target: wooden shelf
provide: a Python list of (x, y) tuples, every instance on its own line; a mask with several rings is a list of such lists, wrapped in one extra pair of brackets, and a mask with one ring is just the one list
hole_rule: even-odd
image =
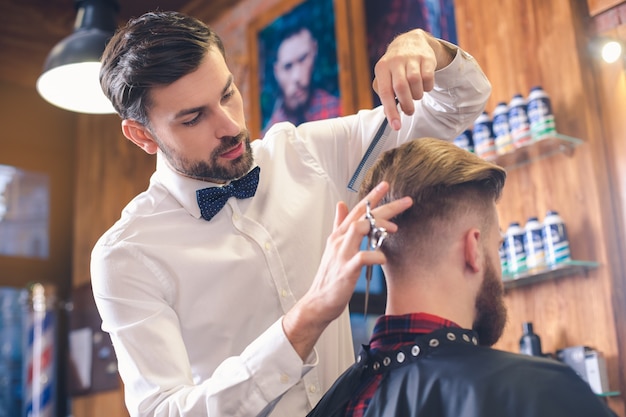
[(573, 154), (575, 148), (584, 142), (580, 139), (557, 133), (539, 140), (534, 140), (523, 146), (503, 155), (499, 155), (486, 159), (508, 169), (513, 169), (519, 167), (537, 160), (561, 153), (569, 156)]
[(536, 271), (528, 271), (521, 273), (512, 275), (508, 274), (503, 274), (503, 280), (505, 289), (510, 289), (533, 284), (566, 276), (584, 274), (586, 275), (588, 271), (598, 267), (600, 263), (589, 261), (571, 260), (555, 266), (549, 267)]

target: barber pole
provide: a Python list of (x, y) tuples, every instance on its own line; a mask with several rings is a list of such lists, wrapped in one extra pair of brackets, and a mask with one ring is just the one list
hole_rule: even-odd
[(55, 297), (53, 288), (37, 283), (30, 288), (31, 303), (28, 307), (26, 334), (26, 350), (24, 356), (25, 369), (24, 384), (24, 417), (56, 417), (56, 315), (54, 307)]

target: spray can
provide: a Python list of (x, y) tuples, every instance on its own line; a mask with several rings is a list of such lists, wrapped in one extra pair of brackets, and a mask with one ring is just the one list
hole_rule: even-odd
[(493, 112), (493, 130), (496, 153), (499, 155), (505, 154), (511, 152), (515, 149), (510, 132), (508, 117), (508, 105), (504, 102), (499, 102)]
[(510, 131), (514, 145), (517, 148), (523, 147), (531, 142), (532, 138), (530, 134), (530, 127), (527, 114), (526, 103), (521, 94), (515, 94), (509, 104), (508, 121), (509, 121)]
[(531, 133), (533, 140), (537, 141), (556, 134), (556, 130), (554, 117), (552, 111), (550, 99), (541, 86), (535, 86), (530, 91), (528, 98), (528, 104), (527, 109)]
[(508, 270), (509, 274), (513, 275), (521, 273), (526, 270), (526, 251), (524, 245), (524, 229), (521, 228), (518, 222), (511, 222), (508, 228), (505, 237), (507, 250)]
[(491, 159), (496, 156), (496, 152), (494, 139), (492, 129), (492, 123), (487, 113), (483, 112), (476, 120), (473, 127), (472, 133), (474, 144), (475, 153), (482, 158), (487, 159)]
[(530, 270), (538, 270), (545, 266), (544, 240), (543, 231), (543, 225), (539, 222), (537, 217), (530, 217), (527, 221), (524, 230), (524, 246), (526, 250), (526, 258), (527, 268)]
[(547, 264), (552, 266), (560, 264), (571, 260), (569, 243), (567, 231), (564, 222), (557, 211), (548, 211), (543, 223), (544, 238), (544, 242)]
[(56, 417), (57, 373), (57, 301), (55, 288), (50, 285), (35, 283), (28, 288), (28, 301), (25, 305), (26, 319), (23, 379), (24, 385), (23, 417)]

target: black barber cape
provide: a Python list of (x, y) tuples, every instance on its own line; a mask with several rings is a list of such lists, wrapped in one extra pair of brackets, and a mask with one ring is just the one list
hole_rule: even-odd
[(415, 338), (415, 343), (393, 352), (371, 352), (368, 346), (364, 346), (356, 363), (343, 374), (308, 415), (310, 417), (328, 417), (343, 416), (347, 404), (353, 397), (361, 382), (375, 373), (383, 373), (383, 378), (363, 417), (615, 417), (614, 413), (594, 394), (587, 383), (568, 366), (555, 360), (515, 354), (477, 345), (477, 335), (468, 329), (444, 328)]

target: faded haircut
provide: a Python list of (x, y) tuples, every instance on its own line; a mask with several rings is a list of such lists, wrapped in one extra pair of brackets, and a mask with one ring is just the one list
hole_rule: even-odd
[(399, 226), (398, 232), (390, 236), (381, 248), (391, 262), (399, 263), (406, 257), (408, 245), (419, 254), (428, 254), (429, 245), (438, 232), (452, 221), (471, 212), (480, 216), (484, 226), (488, 226), (488, 217), (494, 202), (500, 198), (507, 174), (504, 169), (477, 156), (447, 141), (430, 138), (421, 138), (404, 144), (383, 154), (366, 175), (360, 189), (360, 198), (364, 197), (381, 181), (387, 181), (390, 185), (390, 189), (381, 204), (407, 196), (413, 197), (413, 206), (391, 220)]

